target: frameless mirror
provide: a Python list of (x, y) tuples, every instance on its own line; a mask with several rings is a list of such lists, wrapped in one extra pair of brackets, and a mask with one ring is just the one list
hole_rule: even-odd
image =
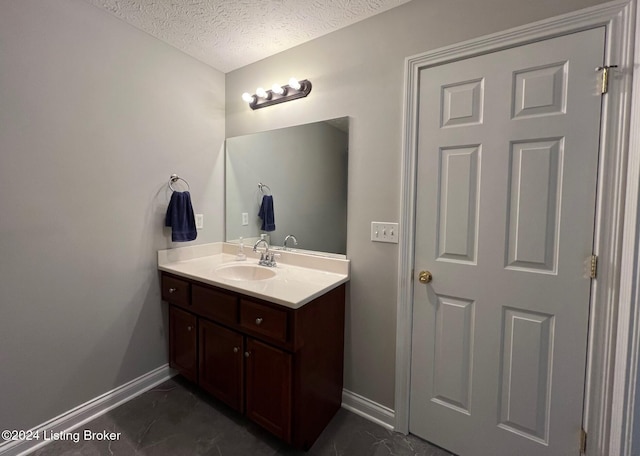
[[(296, 246), (291, 238), (287, 244), (293, 250), (346, 255), (347, 203), (348, 117), (324, 121), (226, 139), (226, 241), (237, 242), (241, 236), (248, 246), (266, 232), (269, 245), (281, 249), (288, 234), (296, 237)], [(258, 216), (264, 195), (271, 195), (275, 227), (273, 231), (262, 230), (262, 219)]]

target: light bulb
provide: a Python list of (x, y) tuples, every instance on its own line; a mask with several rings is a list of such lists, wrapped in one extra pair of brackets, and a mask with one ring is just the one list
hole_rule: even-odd
[(245, 102), (250, 103), (253, 101), (254, 97), (254, 96), (246, 92), (242, 94), (242, 98)]
[(278, 84), (273, 84), (272, 88), (272, 92), (276, 94), (281, 95), (284, 93), (284, 89)]
[(292, 78), (289, 79), (289, 86), (295, 90), (300, 90), (301, 86), (297, 79), (296, 79), (292, 77)]
[(256, 95), (259, 97), (263, 98), (267, 98), (267, 94), (264, 88), (260, 87), (256, 89)]

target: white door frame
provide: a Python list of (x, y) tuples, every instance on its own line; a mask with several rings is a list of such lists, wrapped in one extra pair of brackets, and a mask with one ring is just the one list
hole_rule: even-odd
[[(407, 434), (409, 427), (411, 348), (416, 188), (418, 84), (420, 69), (599, 26), (606, 26), (605, 63), (619, 65), (609, 86), (609, 93), (603, 97), (602, 127), (594, 249), (599, 258), (598, 277), (593, 283), (591, 303), (584, 418), (588, 439), (588, 454), (592, 456), (609, 455), (630, 456), (633, 442), (634, 413), (636, 402), (640, 412), (640, 390), (636, 398), (635, 385), (638, 379), (638, 356), (640, 352), (640, 331), (638, 298), (640, 294), (640, 212), (638, 207), (640, 199), (640, 77), (634, 80), (634, 32), (637, 19), (636, 14), (636, 0), (624, 0), (611, 2), (439, 49), (408, 58), (405, 62), (405, 85), (400, 227), (397, 311), (395, 414), (395, 430)], [(636, 54), (640, 56), (640, 38), (636, 37)], [(636, 101), (632, 104), (631, 93), (633, 85)]]

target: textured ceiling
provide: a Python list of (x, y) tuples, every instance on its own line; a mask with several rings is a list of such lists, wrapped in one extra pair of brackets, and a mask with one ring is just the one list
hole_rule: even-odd
[(117, 17), (167, 43), (225, 73), (254, 62), (405, 3), (411, 0), (85, 0), (108, 11)]

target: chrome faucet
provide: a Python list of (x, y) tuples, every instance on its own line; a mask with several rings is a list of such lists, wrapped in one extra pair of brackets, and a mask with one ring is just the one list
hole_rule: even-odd
[(262, 238), (261, 238), (257, 240), (253, 247), (253, 251), (255, 252), (259, 251), (257, 249), (260, 244), (263, 243), (264, 243), (265, 247), (265, 253), (268, 253), (269, 251), (269, 245), (266, 239)]
[(277, 266), (275, 259), (279, 254), (269, 253), (269, 245), (266, 239), (261, 238), (254, 244), (253, 251), (256, 252), (258, 251), (258, 246), (262, 243), (264, 243), (265, 251), (261, 253), (261, 256), (258, 264), (262, 266), (274, 267)]
[(298, 245), (298, 242), (295, 236), (290, 234), (286, 236), (284, 240), (283, 250), (287, 250), (287, 243), (289, 239), (292, 239), (293, 241), (293, 245), (296, 246)]

